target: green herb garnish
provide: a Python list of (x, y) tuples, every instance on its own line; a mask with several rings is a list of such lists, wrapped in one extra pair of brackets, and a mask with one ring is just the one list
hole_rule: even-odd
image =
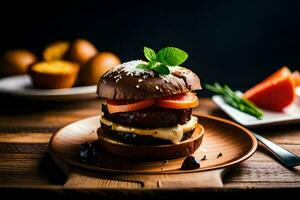
[(157, 57), (155, 51), (153, 49), (146, 47), (144, 47), (144, 54), (147, 59), (147, 60), (152, 61), (156, 61), (157, 59)]
[(257, 119), (261, 119), (263, 116), (263, 112), (256, 106), (250, 101), (246, 99), (241, 97), (238, 95), (231, 89), (226, 85), (223, 87), (218, 83), (213, 84), (215, 85), (211, 85), (207, 84), (205, 85), (206, 89), (207, 89), (222, 96), (226, 103), (237, 109), (241, 111), (249, 114), (257, 118)]
[(160, 75), (166, 75), (170, 73), (169, 67), (172, 67), (177, 66), (181, 64), (188, 58), (188, 54), (184, 51), (178, 48), (174, 47), (167, 47), (160, 50), (159, 49), (157, 55), (153, 49), (146, 47), (144, 47), (144, 54), (146, 58), (149, 62), (146, 64), (140, 64), (136, 67), (138, 68), (146, 70), (153, 70)]

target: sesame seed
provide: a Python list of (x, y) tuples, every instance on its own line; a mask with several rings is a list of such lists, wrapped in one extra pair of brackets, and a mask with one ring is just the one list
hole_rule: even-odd
[(136, 88), (139, 88), (141, 86), (137, 85), (136, 84)]
[(138, 79), (138, 81), (139, 83), (143, 81), (143, 79)]
[(157, 85), (155, 86), (156, 90), (159, 90), (159, 87)]

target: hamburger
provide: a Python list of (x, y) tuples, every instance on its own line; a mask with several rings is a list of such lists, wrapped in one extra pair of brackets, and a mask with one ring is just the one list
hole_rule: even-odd
[(156, 54), (151, 48), (144, 48), (145, 56), (149, 61), (136, 60), (123, 63), (106, 72), (100, 79), (97, 86), (97, 93), (101, 100), (100, 128), (97, 130), (100, 145), (106, 150), (112, 153), (127, 157), (154, 159), (168, 159), (186, 156), (193, 153), (200, 145), (203, 137), (203, 128), (198, 122), (198, 118), (192, 115), (192, 109), (199, 104), (197, 96), (192, 92), (201, 89), (200, 81), (197, 75), (190, 70), (179, 65), (187, 59), (187, 54), (183, 51), (174, 47), (166, 47)]

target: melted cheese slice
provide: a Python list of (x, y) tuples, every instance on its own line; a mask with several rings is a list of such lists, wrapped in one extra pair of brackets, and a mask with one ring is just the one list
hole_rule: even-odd
[(191, 115), (191, 119), (186, 123), (181, 125), (179, 124), (175, 126), (169, 127), (150, 129), (144, 129), (129, 127), (118, 124), (117, 124), (106, 119), (102, 116), (100, 116), (100, 122), (112, 128), (112, 130), (117, 131), (123, 132), (132, 133), (140, 135), (148, 135), (153, 136), (153, 137), (162, 139), (169, 140), (175, 144), (177, 144), (181, 141), (183, 134), (184, 133), (194, 129), (196, 126), (198, 122), (198, 118)]

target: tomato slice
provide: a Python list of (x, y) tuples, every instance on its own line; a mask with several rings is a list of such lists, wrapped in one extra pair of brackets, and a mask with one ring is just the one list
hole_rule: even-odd
[(188, 92), (188, 93), (181, 94), (165, 97), (157, 99), (156, 105), (162, 107), (176, 109), (182, 109), (191, 108), (195, 107), (199, 105), (198, 97), (193, 93), (192, 92)]
[(126, 112), (127, 112), (139, 110), (149, 107), (155, 104), (155, 99), (147, 99), (145, 100), (108, 100), (106, 101), (108, 110), (110, 114), (111, 113)]

